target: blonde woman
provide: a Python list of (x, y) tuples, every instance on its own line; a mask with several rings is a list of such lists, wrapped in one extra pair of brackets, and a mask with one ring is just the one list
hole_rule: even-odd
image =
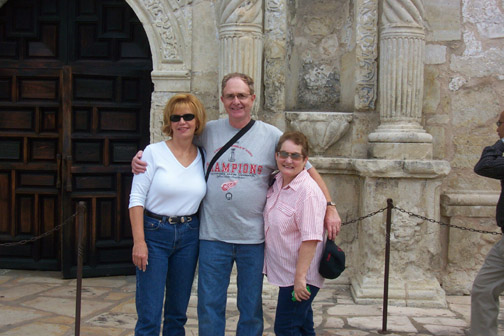
[(198, 207), (206, 192), (206, 186), (203, 169), (204, 159), (200, 150), (193, 143), (193, 137), (202, 133), (206, 123), (206, 115), (204, 107), (196, 97), (190, 94), (177, 94), (170, 99), (164, 110), (163, 131), (171, 139), (146, 146), (142, 159), (147, 162), (146, 172), (133, 177), (129, 208), (134, 242), (132, 258), (137, 269), (136, 276), (136, 304), (138, 319), (135, 330), (137, 336), (160, 334), (161, 316), (164, 301), (163, 335), (184, 335), (184, 326), (187, 320), (186, 313), (198, 257), (199, 235)]

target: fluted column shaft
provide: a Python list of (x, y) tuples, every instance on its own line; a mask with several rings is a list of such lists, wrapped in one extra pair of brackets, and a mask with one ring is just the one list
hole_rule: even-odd
[[(219, 56), (219, 81), (225, 75), (232, 72), (239, 72), (244, 73), (252, 77), (255, 82), (255, 86), (256, 102), (252, 111), (253, 115), (257, 115), (257, 110), (261, 100), (262, 66), (263, 42), (263, 25), (262, 0), (249, 1), (243, 0), (221, 0), (218, 5), (218, 13), (220, 21), (219, 30), (219, 39), (220, 43)], [(220, 104), (220, 113), (225, 114), (222, 104)]]
[(380, 63), (379, 86), (380, 110), (380, 126), (368, 136), (371, 156), (375, 158), (392, 159), (432, 159), (432, 136), (425, 131), (420, 123), (422, 119), (424, 68), (423, 62), (425, 46), (425, 34), (423, 22), (424, 9), (422, 0), (384, 0), (383, 5), (380, 39)]
[(399, 29), (392, 29), (382, 33), (380, 62), (381, 76), (379, 76), (381, 109), (380, 110), (380, 122), (406, 121), (417, 123), (421, 122), (422, 112), (423, 86), (423, 57), (425, 45), (424, 36), (423, 32), (400, 31)]

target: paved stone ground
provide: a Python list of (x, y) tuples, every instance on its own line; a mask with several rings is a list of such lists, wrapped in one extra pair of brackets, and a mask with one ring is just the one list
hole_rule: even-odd
[[(0, 335), (19, 336), (33, 335), (40, 336), (67, 336), (74, 335), (75, 326), (74, 322), (75, 306), (76, 280), (61, 279), (59, 272), (49, 272), (0, 270)], [(134, 335), (133, 331), (136, 320), (136, 315), (134, 303), (135, 276), (116, 276), (83, 279), (81, 326), (81, 336), (127, 336)], [(382, 328), (382, 305), (356, 305), (351, 298), (348, 286), (339, 286), (327, 281), (325, 289), (321, 290), (314, 302), (314, 312), (318, 335), (366, 336), (379, 335)], [(387, 329), (390, 335), (463, 335), (468, 326), (470, 311), (470, 298), (466, 296), (448, 297), (448, 309), (432, 309), (389, 306)], [(265, 282), (263, 298), (264, 304), (265, 336), (272, 336), (277, 289)], [(228, 295), (227, 328), (226, 335), (234, 335), (238, 318), (236, 307), (236, 287), (232, 284)], [(197, 335), (196, 295), (192, 295), (188, 312), (189, 320), (186, 327), (187, 335)], [(504, 332), (504, 321), (500, 320), (500, 330)], [(504, 315), (501, 310), (501, 320)]]

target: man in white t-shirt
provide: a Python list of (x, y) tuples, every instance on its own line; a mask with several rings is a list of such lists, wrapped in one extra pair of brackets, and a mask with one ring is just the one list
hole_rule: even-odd
[[(216, 161), (211, 170), (207, 184), (207, 193), (202, 203), (200, 222), (200, 244), (198, 278), (198, 320), (200, 336), (223, 336), (225, 331), (225, 316), (227, 293), (233, 265), (236, 261), (238, 294), (237, 304), (240, 315), (237, 327), (237, 335), (261, 336), (263, 331), (262, 296), (264, 249), (264, 232), (263, 211), (266, 200), (270, 174), (276, 169), (275, 155), (275, 147), (282, 133), (278, 128), (257, 120), (253, 126)], [(233, 73), (225, 76), (222, 81), (222, 94), (221, 99), (229, 118), (208, 122), (204, 132), (194, 141), (205, 148), (207, 165), (220, 148), (251, 120), (251, 110), (255, 99), (253, 79), (242, 73)], [(325, 220), (325, 224), (329, 238), (334, 239), (339, 232), (341, 221), (327, 188), (317, 170), (308, 164), (307, 170), (320, 187), (328, 203)], [(133, 160), (133, 173), (142, 172), (141, 152)]]

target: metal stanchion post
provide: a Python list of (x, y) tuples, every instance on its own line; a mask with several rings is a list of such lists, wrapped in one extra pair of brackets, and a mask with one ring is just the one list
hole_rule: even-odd
[(77, 263), (77, 280), (76, 299), (75, 322), (75, 336), (80, 336), (81, 307), (82, 280), (83, 256), (83, 252), (84, 246), (83, 241), (83, 230), (85, 223), (87, 210), (85, 202), (81, 201), (78, 204), (78, 215), (77, 219), (78, 229), (78, 239), (77, 246), (78, 250)]
[(390, 245), (391, 223), (391, 214), (393, 207), (393, 199), (387, 199), (387, 206), (386, 229), (386, 236), (385, 259), (384, 282), (383, 310), (382, 327), (381, 334), (385, 334), (389, 332), (387, 332), (387, 326), (388, 304), (389, 275), (390, 253)]

